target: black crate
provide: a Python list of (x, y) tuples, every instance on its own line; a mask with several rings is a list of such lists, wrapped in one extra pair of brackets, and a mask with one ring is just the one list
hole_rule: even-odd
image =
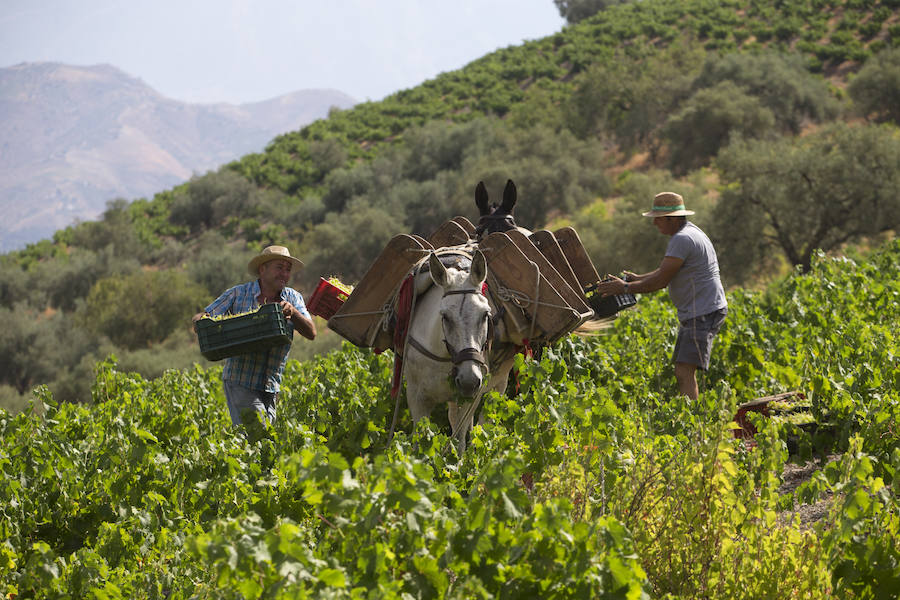
[(201, 352), (208, 360), (215, 361), (234, 356), (268, 350), (273, 347), (292, 343), (293, 330), (283, 315), (280, 304), (270, 303), (262, 306), (255, 312), (217, 320), (204, 318), (197, 321), (196, 326)]
[[(593, 292), (587, 297), (589, 306), (594, 310), (595, 318), (606, 318), (614, 316), (621, 310), (637, 305), (637, 298), (632, 294), (628, 293), (626, 294), (603, 296), (595, 291), (597, 286), (594, 284), (589, 286), (585, 290), (586, 293)], [(604, 282), (609, 280), (605, 278)]]

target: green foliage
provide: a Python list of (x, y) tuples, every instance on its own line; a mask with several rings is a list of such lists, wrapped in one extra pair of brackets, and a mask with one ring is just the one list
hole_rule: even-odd
[(729, 81), (740, 87), (745, 93), (757, 99), (773, 113), (779, 130), (786, 133), (799, 134), (805, 122), (820, 122), (835, 118), (839, 112), (838, 103), (823, 80), (812, 75), (799, 55), (783, 54), (770, 51), (759, 54), (732, 53), (721, 57), (710, 57), (705, 64), (702, 72), (695, 82), (696, 89), (710, 88), (721, 82)]
[(775, 125), (775, 116), (756, 97), (746, 94), (742, 89), (730, 81), (723, 81), (709, 88), (701, 89), (680, 106), (679, 111), (668, 119), (662, 134), (669, 142), (669, 164), (674, 173), (681, 174), (706, 165), (730, 139), (734, 135), (752, 139), (769, 137)]
[(45, 354), (50, 353), (57, 342), (54, 330), (58, 323), (59, 319), (36, 316), (35, 311), (22, 304), (17, 304), (11, 310), (0, 306), (0, 316), (4, 325), (0, 330), (0, 352), (4, 357), (4, 366), (0, 382), (16, 389), (20, 395), (30, 390), (31, 386), (52, 376), (52, 365), (42, 358)]
[[(426, 420), (413, 428), (404, 409), (394, 441), (386, 437), (393, 409), (389, 396), (391, 360), (351, 346), (304, 363), (288, 361), (275, 424), (253, 441), (229, 424), (218, 368), (171, 370), (152, 380), (124, 371), (113, 358), (97, 364), (90, 405), (56, 402), (47, 389), (37, 389), (34, 407), (16, 416), (0, 411), (0, 591), (11, 597), (252, 598), (550, 597), (631, 598), (671, 597), (740, 598), (892, 598), (900, 585), (900, 436), (900, 382), (896, 368), (897, 332), (900, 328), (900, 242), (894, 241), (860, 262), (817, 255), (808, 274), (795, 273), (764, 293), (731, 293), (728, 320), (716, 341), (703, 392), (695, 403), (678, 396), (669, 359), (676, 323), (670, 303), (647, 295), (600, 337), (566, 337), (534, 361), (517, 357), (519, 396), (490, 395), (466, 455), (458, 458), (447, 432)], [(760, 419), (753, 450), (731, 435), (736, 403), (790, 388), (808, 393), (818, 424), (832, 436), (795, 432), (774, 420)], [(815, 457), (836, 456), (793, 492), (783, 490), (780, 473), (789, 459), (785, 441), (798, 434)], [(796, 506), (826, 500), (830, 506), (816, 522), (801, 522)]]
[(380, 208), (371, 205), (363, 199), (353, 202), (342, 218), (333, 213), (324, 222), (317, 225), (308, 232), (300, 255), (306, 257), (306, 271), (312, 274), (333, 275), (344, 281), (358, 281), (367, 270), (372, 261), (381, 251), (397, 230), (395, 218)]
[(228, 218), (256, 217), (269, 211), (278, 203), (280, 195), (257, 187), (244, 177), (229, 168), (200, 177), (196, 177), (176, 190), (169, 211), (169, 219), (173, 225), (186, 227), (190, 232), (199, 232), (214, 226), (223, 224)]
[(225, 290), (250, 278), (247, 268), (250, 254), (245, 250), (228, 245), (224, 237), (215, 232), (210, 232), (199, 242), (195, 253), (187, 263), (186, 271), (187, 279), (202, 286), (210, 297), (217, 297)]
[(657, 53), (648, 51), (623, 53), (598, 63), (580, 79), (565, 109), (568, 125), (579, 137), (611, 135), (627, 150), (648, 146), (655, 153), (654, 140), (670, 112), (689, 96), (692, 83), (699, 71), (698, 65), (702, 59), (702, 50), (689, 43), (674, 44), (664, 51)]
[(107, 208), (103, 215), (101, 220), (84, 222), (68, 228), (57, 234), (56, 241), (75, 247), (95, 252), (111, 247), (119, 255), (132, 257), (136, 259), (145, 258), (145, 249), (134, 230), (127, 200), (118, 199), (107, 203)]
[(27, 285), (28, 277), (24, 269), (9, 255), (0, 256), (0, 306), (11, 308), (14, 303), (18, 302), (27, 297), (28, 290)]
[(808, 271), (816, 249), (830, 251), (849, 241), (895, 228), (900, 222), (900, 203), (893, 191), (900, 183), (895, 165), (900, 164), (900, 140), (895, 131), (885, 127), (834, 125), (802, 138), (776, 141), (737, 141), (720, 153), (717, 163), (725, 186), (715, 214), (723, 268), (742, 279), (772, 265), (767, 260), (775, 251), (783, 255), (790, 263)]
[(553, 0), (557, 7), (561, 16), (570, 24), (574, 24), (586, 19), (607, 8), (613, 5), (622, 3), (628, 0)]
[(79, 310), (77, 320), (83, 328), (96, 334), (104, 335), (118, 345), (130, 349), (136, 349), (164, 339), (178, 327), (186, 324), (192, 315), (205, 305), (207, 297), (204, 289), (187, 279), (181, 271), (168, 270), (164, 271), (140, 271), (127, 276), (102, 279), (93, 286), (83, 308)]
[(101, 278), (126, 275), (140, 268), (140, 264), (137, 258), (128, 254), (120, 254), (111, 244), (95, 252), (78, 248), (71, 250), (65, 259), (48, 261), (44, 261), (33, 266), (31, 270), (31, 278), (35, 285), (26, 296), (34, 305), (58, 308), (65, 311), (73, 311), (80, 300), (86, 297), (96, 282)]
[(848, 92), (857, 107), (858, 112), (864, 116), (878, 122), (891, 121), (895, 123), (900, 123), (900, 48), (885, 49), (868, 61), (848, 85)]

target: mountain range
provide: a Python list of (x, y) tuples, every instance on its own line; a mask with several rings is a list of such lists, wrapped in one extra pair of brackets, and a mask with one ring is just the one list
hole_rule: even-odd
[(110, 65), (77, 66), (55, 63), (25, 63), (0, 69), (0, 213), (0, 252), (8, 252), (44, 238), (78, 220), (90, 220), (100, 216), (109, 200), (147, 197), (252, 152), (260, 152), (273, 137), (327, 116), (331, 108), (350, 109), (357, 101), (340, 91), (323, 89), (302, 90), (260, 102), (243, 104), (190, 104), (165, 97), (140, 80)]

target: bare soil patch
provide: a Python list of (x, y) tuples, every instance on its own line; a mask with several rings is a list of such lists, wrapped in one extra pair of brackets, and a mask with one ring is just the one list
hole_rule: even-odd
[[(802, 484), (810, 479), (814, 473), (822, 468), (828, 463), (840, 459), (840, 455), (829, 455), (822, 461), (813, 460), (801, 465), (790, 463), (785, 466), (782, 476), (783, 482), (778, 491), (780, 495), (791, 494)], [(813, 504), (796, 504), (793, 510), (782, 512), (779, 519), (786, 523), (798, 516), (801, 529), (811, 529), (815, 523), (827, 515), (834, 501), (833, 494), (829, 495)]]

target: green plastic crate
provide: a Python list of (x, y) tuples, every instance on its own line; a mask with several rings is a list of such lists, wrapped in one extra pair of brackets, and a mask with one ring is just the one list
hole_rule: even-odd
[(207, 318), (200, 319), (196, 324), (201, 353), (211, 362), (234, 356), (268, 350), (269, 348), (292, 343), (293, 331), (282, 312), (279, 304), (269, 303), (262, 306), (255, 312), (219, 320)]

